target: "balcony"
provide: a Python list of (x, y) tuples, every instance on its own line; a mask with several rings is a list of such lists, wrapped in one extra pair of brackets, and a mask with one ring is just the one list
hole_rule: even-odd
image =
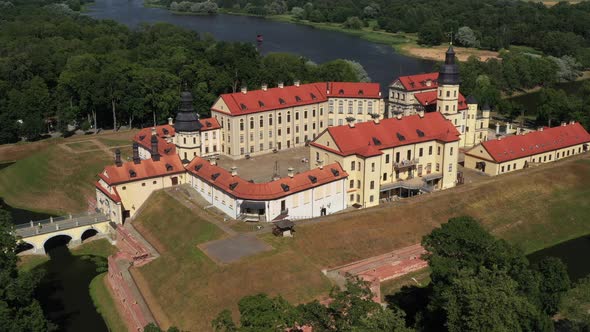
[(400, 161), (402, 162), (397, 162), (393, 163), (394, 168), (398, 170), (409, 168), (416, 167), (419, 161), (416, 157), (415, 159), (405, 160)]

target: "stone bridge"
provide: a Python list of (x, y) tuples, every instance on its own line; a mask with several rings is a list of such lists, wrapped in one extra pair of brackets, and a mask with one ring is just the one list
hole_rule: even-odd
[(69, 245), (73, 245), (80, 244), (84, 239), (97, 234), (108, 234), (112, 229), (109, 218), (103, 214), (97, 213), (93, 214), (71, 215), (47, 219), (14, 226), (12, 233), (16, 235), (19, 240), (20, 245), (30, 248), (24, 253), (35, 254), (45, 253), (45, 243), (52, 238), (59, 236), (66, 236), (70, 238)]

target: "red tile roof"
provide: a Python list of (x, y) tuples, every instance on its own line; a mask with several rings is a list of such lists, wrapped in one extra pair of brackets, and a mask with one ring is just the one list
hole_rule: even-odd
[[(176, 153), (175, 146), (172, 142), (168, 143), (165, 139), (174, 137), (175, 133), (175, 129), (173, 125), (165, 124), (167, 125), (160, 125), (155, 127), (158, 140), (158, 152), (162, 155), (173, 155)], [(133, 140), (146, 149), (151, 151), (151, 138), (153, 127), (142, 128), (134, 137)], [(222, 128), (216, 118), (207, 118), (199, 120), (202, 125), (201, 132)]]
[[(414, 95), (417, 100), (422, 106), (435, 105), (437, 104), (437, 92), (436, 90), (434, 91), (430, 91), (418, 93), (414, 94)], [(458, 110), (464, 110), (468, 108), (468, 106), (465, 97), (460, 93), (459, 92), (458, 103)]]
[[(438, 82), (437, 82), (439, 74), (437, 71), (432, 73), (421, 74), (406, 76), (402, 76), (397, 79), (402, 83), (402, 84), (407, 91), (416, 91), (434, 89), (438, 88)], [(429, 87), (427, 83), (430, 79), (431, 83)]]
[(346, 178), (348, 175), (337, 162), (323, 167), (323, 169), (318, 168), (301, 173), (295, 174), (293, 178), (287, 177), (273, 181), (264, 183), (252, 183), (243, 179), (238, 176), (232, 176), (230, 172), (216, 165), (212, 165), (209, 161), (200, 157), (196, 157), (185, 167), (189, 172), (198, 177), (209, 184), (222, 190), (229, 195), (240, 199), (257, 200), (264, 200), (275, 199), (286, 196), (335, 181)]
[(482, 145), (496, 162), (503, 162), (569, 147), (572, 146), (590, 142), (590, 134), (578, 123), (562, 126), (549, 128), (539, 131), (532, 132), (522, 135), (518, 135), (506, 137), (499, 140), (492, 140), (483, 142)]
[(380, 87), (378, 83), (333, 82), (302, 84), (298, 86), (286, 86), (282, 88), (272, 88), (265, 90), (255, 90), (244, 93), (240, 92), (226, 94), (222, 94), (220, 97), (225, 103), (229, 109), (225, 110), (216, 109), (212, 108), (212, 110), (233, 115), (241, 115), (291, 107), (313, 104), (326, 101), (328, 97), (359, 98), (380, 98)]
[(98, 176), (108, 184), (112, 186), (118, 184), (141, 180), (143, 179), (163, 176), (172, 174), (176, 174), (186, 172), (178, 155), (172, 155), (170, 156), (161, 156), (160, 161), (155, 161), (152, 159), (141, 160), (140, 164), (135, 164), (133, 161), (125, 162), (120, 166), (112, 165), (106, 166), (103, 171)]
[(337, 146), (332, 148), (321, 145), (314, 141), (310, 144), (342, 155), (350, 155), (355, 154), (366, 157), (378, 155), (382, 153), (380, 150), (393, 147), (430, 141), (433, 140), (445, 142), (459, 141), (459, 133), (453, 124), (438, 112), (425, 113), (423, 119), (418, 115), (404, 117), (400, 119), (392, 118), (381, 120), (378, 125), (373, 121), (355, 124), (355, 128), (348, 125), (337, 126), (326, 129), (333, 139)]

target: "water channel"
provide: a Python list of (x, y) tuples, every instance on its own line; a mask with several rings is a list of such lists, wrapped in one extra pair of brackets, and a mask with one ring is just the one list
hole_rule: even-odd
[[(536, 113), (541, 103), (540, 91), (529, 93), (514, 97), (508, 99), (511, 101), (522, 106), (525, 111), (525, 115), (529, 116), (538, 114)], [(576, 94), (580, 90), (582, 86), (586, 81), (585, 80), (581, 81), (577, 81), (565, 82), (556, 84), (553, 88), (559, 90), (564, 90), (568, 94)]]

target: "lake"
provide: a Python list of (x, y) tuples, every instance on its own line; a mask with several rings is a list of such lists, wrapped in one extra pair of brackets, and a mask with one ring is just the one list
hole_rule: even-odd
[(558, 257), (567, 266), (569, 277), (574, 282), (585, 276), (590, 275), (590, 266), (587, 254), (590, 254), (590, 235), (587, 235), (568, 241), (556, 245), (551, 247), (540, 250), (529, 255), (527, 257), (531, 263), (535, 263), (546, 257)]
[[(534, 92), (514, 97), (507, 99), (521, 105), (525, 109), (525, 116), (536, 115), (541, 102), (540, 97), (540, 91)], [(557, 84), (552, 88), (564, 90), (568, 94), (574, 94), (578, 92), (586, 81), (582, 80), (583, 81), (575, 81), (560, 83)]]
[(383, 92), (387, 92), (387, 87), (397, 76), (429, 72), (433, 70), (435, 62), (406, 56), (396, 53), (394, 49), (387, 45), (373, 43), (354, 36), (343, 33), (318, 29), (308, 26), (268, 20), (260, 17), (244, 16), (222, 14), (211, 16), (175, 15), (165, 9), (159, 8), (147, 8), (143, 6), (143, 0), (95, 0), (95, 4), (90, 7), (86, 15), (99, 19), (111, 19), (131, 27), (136, 27), (141, 23), (166, 22), (202, 33), (210, 33), (218, 40), (228, 41), (249, 42), (255, 43), (257, 34), (261, 34), (265, 37), (260, 49), (262, 54), (273, 52), (285, 52), (299, 54), (317, 63), (321, 63), (339, 58), (353, 60), (361, 63), (373, 81), (380, 83)]

